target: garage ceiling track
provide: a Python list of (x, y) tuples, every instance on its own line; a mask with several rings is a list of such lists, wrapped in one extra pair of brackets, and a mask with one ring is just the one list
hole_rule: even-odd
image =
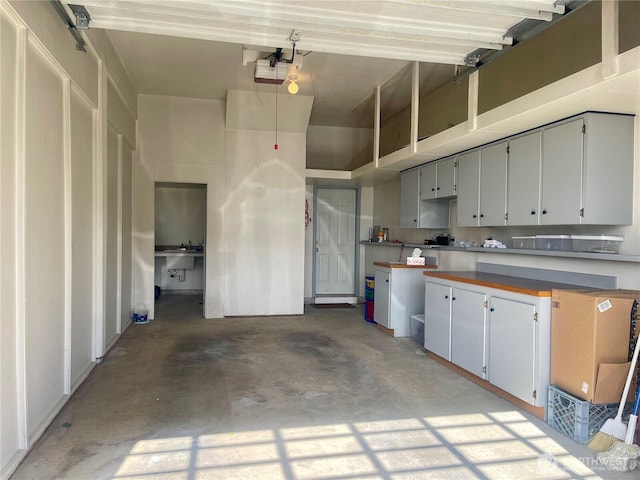
[(513, 39), (508, 33), (513, 27), (526, 20), (551, 21), (556, 15), (565, 13), (564, 2), (551, 0), (484, 1), (470, 0), (445, 1), (407, 0), (366, 1), (362, 0), (339, 1), (241, 0), (196, 0), (174, 1), (148, 0), (87, 0), (82, 3), (91, 15), (91, 28), (149, 33), (268, 47), (292, 48), (291, 37), (299, 34), (298, 50), (434, 63), (463, 65), (468, 55), (478, 49), (499, 50), (513, 43)]

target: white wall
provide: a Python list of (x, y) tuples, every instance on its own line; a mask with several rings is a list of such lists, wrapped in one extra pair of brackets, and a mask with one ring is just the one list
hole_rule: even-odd
[(140, 145), (140, 161), (135, 168), (134, 201), (134, 252), (135, 269), (134, 304), (144, 303), (150, 310), (150, 318), (154, 318), (155, 221), (154, 193), (156, 182), (202, 184), (207, 186), (206, 230), (205, 299), (205, 318), (219, 318), (223, 316), (225, 238), (223, 233), (226, 196), (225, 175), (225, 103), (218, 101), (146, 95), (140, 95), (138, 101)]
[(273, 150), (273, 132), (230, 130), (227, 134), (227, 147), (225, 223), (227, 250), (225, 257), (226, 286), (225, 295), (225, 315), (258, 315), (299, 314), (303, 313), (304, 260), (305, 134), (279, 133), (279, 150)]
[(190, 240), (193, 245), (205, 244), (206, 206), (206, 188), (200, 185), (186, 186), (179, 185), (175, 186), (166, 185), (162, 186), (156, 185), (155, 190), (154, 208), (155, 212), (155, 245), (172, 246), (187, 245)]
[[(1, 66), (3, 74), (0, 92), (1, 123), (0, 218), (0, 353), (0, 478), (7, 478), (93, 367), (95, 357), (104, 354), (104, 298), (115, 282), (106, 283), (102, 265), (107, 264), (105, 242), (113, 233), (106, 230), (106, 163), (107, 75), (97, 51), (88, 43), (88, 53), (78, 52), (66, 28), (49, 2), (5, 2), (0, 2)], [(123, 195), (130, 195), (130, 181), (121, 181), (123, 162), (131, 164), (132, 149), (123, 149), (123, 131), (135, 146), (135, 118), (124, 102), (111, 98), (112, 118), (120, 131), (116, 137), (115, 171), (116, 251), (116, 258), (109, 260), (116, 265), (116, 306), (123, 307), (130, 302), (125, 293), (131, 289), (131, 273), (119, 261), (131, 264), (126, 245), (130, 230), (126, 228), (131, 209)], [(114, 86), (113, 92), (130, 89)]]

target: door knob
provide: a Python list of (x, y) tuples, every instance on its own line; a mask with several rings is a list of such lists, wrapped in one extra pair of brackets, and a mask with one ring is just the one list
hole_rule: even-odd
[(320, 250), (316, 247), (315, 250), (317, 252)]

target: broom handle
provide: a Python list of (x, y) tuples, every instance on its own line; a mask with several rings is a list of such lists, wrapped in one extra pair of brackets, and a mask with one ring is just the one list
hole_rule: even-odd
[(616, 416), (616, 420), (621, 420), (622, 416), (623, 409), (626, 402), (632, 378), (635, 371), (635, 367), (637, 362), (639, 351), (640, 341), (639, 337), (635, 345), (634, 352), (628, 375), (625, 384), (618, 411)]

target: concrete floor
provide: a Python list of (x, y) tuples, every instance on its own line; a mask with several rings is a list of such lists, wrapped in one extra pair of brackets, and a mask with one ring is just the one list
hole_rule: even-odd
[(611, 480), (637, 478), (637, 473), (611, 473), (594, 463), (592, 450), (577, 444), (511, 404), (428, 358), (422, 348), (410, 339), (393, 339), (363, 320), (362, 308), (319, 309), (308, 305), (304, 316), (241, 318), (202, 320), (200, 298), (189, 296), (162, 297), (157, 307), (157, 319), (147, 324), (131, 326), (60, 413), (12, 478), (19, 479), (156, 479), (268, 478), (307, 479), (364, 478), (401, 479), (415, 478), (454, 479), (603, 478)]

